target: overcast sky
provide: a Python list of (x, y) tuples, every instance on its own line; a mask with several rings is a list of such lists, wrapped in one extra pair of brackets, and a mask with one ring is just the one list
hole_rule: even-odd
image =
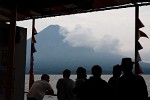
[[(81, 14), (77, 14), (61, 16), (46, 18), (40, 19), (36, 19), (35, 22), (35, 27), (37, 31), (38, 32), (39, 32), (45, 28), (50, 25), (59, 25), (63, 27), (60, 31), (60, 34), (64, 36), (64, 42), (68, 42), (71, 46), (76, 47), (86, 47), (91, 48), (96, 52), (104, 51), (116, 53), (130, 57), (134, 59), (134, 52), (135, 23), (135, 8), (123, 8), (121, 9), (110, 10), (95, 12), (85, 13)], [(139, 8), (139, 18), (144, 25), (145, 27), (139, 29), (142, 30), (149, 38), (150, 36), (150, 6), (144, 6)], [(143, 37), (141, 37), (139, 41), (140, 43), (143, 47), (143, 49), (139, 51), (142, 61), (149, 62), (150, 62), (150, 39)], [(26, 20), (28, 21), (23, 21), (17, 22), (17, 26), (21, 26), (27, 28), (28, 39), (31, 36), (32, 20)]]

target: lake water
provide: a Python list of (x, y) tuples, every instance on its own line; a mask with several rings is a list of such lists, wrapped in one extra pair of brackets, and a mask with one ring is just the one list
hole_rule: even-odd
[[(62, 77), (62, 75), (50, 75), (50, 83), (51, 85), (54, 90), (55, 94), (57, 93), (56, 87), (56, 83), (60, 77), (61, 79)], [(150, 75), (142, 75), (146, 82), (149, 94), (150, 97)], [(25, 92), (28, 92), (29, 86), (29, 75), (26, 75), (25, 80)], [(56, 96), (52, 96), (46, 95), (44, 98), (44, 100), (57, 100), (57, 97)], [(102, 75), (102, 78), (107, 81), (108, 81), (108, 79), (113, 75)], [(35, 75), (34, 79), (35, 77), (35, 80), (40, 80), (41, 75)], [(76, 79), (76, 75), (71, 75), (70, 78), (74, 80)], [(24, 99), (25, 98), (24, 100), (26, 100), (26, 94), (25, 95)], [(90, 75), (87, 76), (90, 77)]]

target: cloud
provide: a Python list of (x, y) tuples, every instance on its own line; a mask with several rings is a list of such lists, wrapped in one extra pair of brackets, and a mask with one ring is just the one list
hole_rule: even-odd
[(68, 31), (67, 28), (63, 27), (61, 27), (60, 32), (60, 34), (64, 36), (64, 38), (63, 42), (67, 43), (73, 47), (84, 47), (93, 49), (96, 52), (107, 52), (116, 53), (118, 52), (120, 47), (120, 43), (119, 40), (109, 35), (105, 35), (101, 37), (100, 37), (96, 34), (93, 33), (90, 28), (84, 28), (80, 25), (78, 25), (80, 24), (76, 25), (74, 29), (72, 31)]

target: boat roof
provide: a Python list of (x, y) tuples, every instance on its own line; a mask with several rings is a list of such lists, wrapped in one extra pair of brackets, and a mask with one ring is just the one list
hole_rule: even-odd
[(0, 0), (0, 22), (10, 22), (13, 11), (11, 10), (16, 10), (17, 16), (16, 20), (19, 21), (31, 19), (35, 18), (33, 19), (48, 17), (52, 17), (57, 16), (74, 14), (79, 13), (83, 13), (95, 11), (99, 11), (115, 9), (131, 7), (134, 7), (136, 2), (139, 6), (148, 5), (150, 4), (150, 0)]

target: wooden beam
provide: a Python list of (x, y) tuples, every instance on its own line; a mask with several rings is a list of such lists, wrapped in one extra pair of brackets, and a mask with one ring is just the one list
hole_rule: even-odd
[(11, 12), (10, 21), (11, 19), (10, 24), (10, 32), (9, 36), (8, 49), (8, 61), (7, 65), (8, 63), (7, 68), (7, 84), (8, 84), (6, 88), (5, 98), (7, 98), (4, 100), (12, 100), (13, 96), (13, 85), (14, 87), (13, 83), (14, 79), (13, 81), (14, 75), (13, 76), (14, 72), (14, 69), (13, 71), (14, 65), (14, 59), (15, 45), (16, 28), (16, 24), (17, 12), (17, 7), (13, 8), (15, 9), (11, 9)]

